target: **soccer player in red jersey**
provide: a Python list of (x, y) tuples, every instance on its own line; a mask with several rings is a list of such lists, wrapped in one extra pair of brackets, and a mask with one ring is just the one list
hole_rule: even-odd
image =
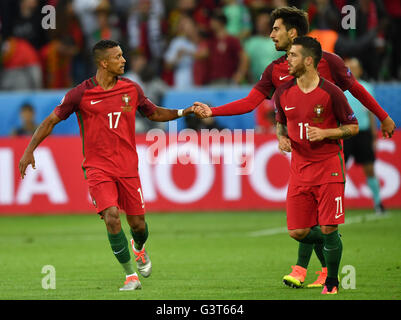
[[(266, 97), (271, 98), (276, 88), (282, 84), (293, 79), (293, 76), (288, 73), (288, 67), (287, 54), (281, 57), (267, 66), (260, 79), (255, 85), (247, 97), (215, 108), (209, 108), (207, 105), (200, 102), (195, 102), (194, 105), (203, 108), (196, 108), (198, 115), (203, 117), (237, 115), (247, 113), (256, 108)], [(317, 70), (321, 76), (337, 85), (344, 91), (349, 90), (354, 97), (356, 98), (381, 121), (381, 127), (384, 137), (390, 137), (394, 134), (395, 123), (387, 113), (353, 76), (340, 57), (335, 54), (323, 51), (322, 59), (319, 63)], [(286, 52), (290, 49), (293, 39), (299, 36), (303, 36), (308, 33), (309, 27), (307, 13), (294, 7), (283, 7), (274, 10), (271, 15), (271, 20), (273, 24), (272, 31), (270, 36), (275, 43), (276, 50)]]
[[(260, 79), (252, 89), (247, 97), (215, 108), (209, 108), (206, 104), (199, 102), (195, 102), (195, 113), (200, 117), (220, 116), (237, 115), (249, 112), (256, 108), (263, 100), (272, 96), (276, 88), (288, 81), (293, 81), (294, 77), (288, 71), (287, 53), (280, 58), (268, 65)], [(319, 63), (317, 69), (320, 76), (334, 83), (344, 91), (349, 90), (353, 96), (357, 98), (362, 104), (379, 118), (381, 122), (381, 129), (385, 138), (390, 138), (394, 132), (395, 124), (391, 118), (380, 106), (376, 101), (353, 76), (340, 57), (334, 54), (323, 51), (322, 58)], [(274, 42), (277, 50), (287, 52), (290, 48), (293, 40), (298, 36), (303, 36), (308, 33), (309, 27), (307, 13), (294, 7), (283, 7), (274, 10), (271, 15), (271, 19), (273, 26), (270, 36)], [(298, 271), (305, 275), (310, 259), (313, 249), (322, 265), (322, 271), (318, 271), (319, 275), (316, 281), (312, 284), (308, 285), (310, 287), (321, 287), (324, 283), (327, 273), (327, 269), (322, 250), (321, 244), (311, 244), (299, 243), (298, 258), (296, 265), (296, 269), (291, 274), (294, 280), (293, 286), (298, 287), (301, 285), (299, 280)]]
[(113, 253), (122, 266), (126, 274), (126, 280), (121, 290), (134, 290), (142, 287), (132, 263), (127, 239), (121, 227), (120, 210), (125, 211), (132, 237), (131, 243), (139, 273), (145, 277), (150, 276), (152, 265), (144, 246), (148, 236), (148, 228), (145, 219), (145, 207), (138, 169), (138, 159), (135, 140), (135, 115), (137, 109), (149, 119), (155, 121), (169, 121), (192, 112), (192, 107), (176, 110), (158, 107), (146, 98), (138, 84), (120, 76), (124, 73), (125, 59), (118, 43), (110, 40), (101, 40), (92, 48), (97, 70), (96, 75), (67, 92), (61, 102), (47, 118), (43, 121), (35, 132), (19, 163), (20, 174), (24, 179), (26, 169), (30, 164), (35, 169), (34, 151), (38, 146), (52, 131), (55, 125), (69, 117), (72, 113), (76, 113), (82, 140), (84, 160), (82, 166), (92, 199), (97, 211), (105, 222), (109, 240)]
[[(345, 166), (341, 140), (358, 134), (358, 122), (341, 89), (320, 76), (317, 71), (317, 67), (322, 55), (320, 43), (315, 39), (306, 36), (296, 38), (288, 54), (289, 73), (295, 78), (278, 88), (274, 97), (277, 125), (277, 136), (279, 143), (279, 149), (283, 152), (291, 152), (290, 179), (287, 195), (287, 226), (291, 237), (302, 243), (313, 244), (318, 243), (323, 245), (324, 258), (327, 265), (327, 275), (322, 294), (335, 294), (338, 290), (338, 271), (342, 253), (342, 244), (337, 225), (344, 223), (344, 202)], [(292, 284), (292, 279), (284, 277), (283, 281)]]

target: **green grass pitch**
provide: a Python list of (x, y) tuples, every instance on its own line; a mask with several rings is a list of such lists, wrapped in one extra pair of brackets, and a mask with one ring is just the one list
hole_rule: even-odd
[[(130, 292), (118, 292), (125, 278), (122, 269), (112, 254), (107, 238), (103, 221), (95, 214), (85, 215), (0, 217), (0, 299), (123, 299), (156, 300), (230, 300), (347, 299), (401, 299), (401, 210), (391, 210), (387, 216), (380, 218), (366, 211), (352, 211), (348, 210), (345, 225), (340, 226), (344, 248), (340, 271), (348, 264), (355, 268), (356, 289), (340, 289), (338, 296), (321, 296), (321, 289), (292, 289), (283, 285), (282, 276), (290, 272), (291, 266), (295, 264), (298, 244), (286, 234), (285, 212), (250, 212), (147, 214), (150, 233), (147, 248), (153, 264), (153, 272), (150, 278), (141, 280), (144, 289)], [(56, 289), (42, 289), (42, 279), (47, 275), (40, 273), (44, 265), (53, 265), (56, 271)], [(313, 282), (320, 264), (313, 254), (305, 283)], [(128, 237), (128, 227), (124, 217), (122, 217), (124, 231)]]

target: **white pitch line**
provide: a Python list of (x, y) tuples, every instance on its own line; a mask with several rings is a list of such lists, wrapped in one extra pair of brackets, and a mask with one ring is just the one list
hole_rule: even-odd
[[(360, 223), (366, 221), (373, 221), (385, 219), (389, 218), (392, 216), (390, 214), (380, 215), (378, 215), (374, 213), (370, 214), (361, 215), (347, 218), (346, 217), (345, 224), (341, 225), (341, 227), (356, 223)], [(248, 236), (253, 237), (269, 236), (274, 235), (286, 233), (288, 232), (287, 227), (276, 227), (278, 228), (273, 228), (256, 231), (255, 231), (248, 233)]]

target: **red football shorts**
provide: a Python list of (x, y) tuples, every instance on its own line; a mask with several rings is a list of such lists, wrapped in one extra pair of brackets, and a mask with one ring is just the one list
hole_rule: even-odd
[(307, 186), (289, 185), (287, 193), (287, 199), (286, 203), (287, 211), (287, 224), (288, 230), (308, 228), (318, 225), (336, 225), (344, 223), (344, 183), (328, 183), (323, 185), (311, 186)]
[(87, 173), (87, 177), (90, 195), (98, 213), (99, 213), (108, 208), (114, 206), (124, 211), (128, 215), (141, 215), (145, 214), (145, 205), (140, 181), (139, 177), (112, 177), (99, 170), (90, 169)]

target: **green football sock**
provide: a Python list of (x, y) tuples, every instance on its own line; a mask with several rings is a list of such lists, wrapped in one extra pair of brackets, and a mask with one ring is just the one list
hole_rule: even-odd
[(326, 267), (326, 263), (325, 258), (323, 252), (323, 243), (315, 243), (314, 246), (314, 251), (322, 266), (322, 267)]
[(143, 246), (145, 243), (147, 239), (149, 234), (148, 230), (148, 226), (146, 222), (145, 223), (145, 229), (144, 233), (136, 233), (131, 229), (130, 229), (132, 237), (133, 237), (134, 241), (134, 245), (136, 250), (142, 250)]
[(379, 206), (381, 202), (380, 197), (380, 187), (378, 179), (375, 177), (368, 177), (367, 179), (367, 183), (372, 193), (373, 198), (375, 206)]
[(323, 252), (325, 259), (327, 265), (328, 277), (332, 278), (337, 279), (338, 275), (338, 272), (342, 254), (342, 242), (338, 230), (337, 230), (329, 234), (323, 234), (324, 244)]
[(314, 248), (313, 248), (316, 255), (322, 266), (322, 267), (326, 267), (326, 263), (323, 252), (323, 237), (320, 226), (315, 226), (311, 228), (322, 235), (322, 241), (321, 242), (317, 242), (314, 244)]
[(323, 239), (321, 229), (320, 231), (320, 227), (312, 227), (306, 237), (299, 241), (302, 243), (311, 244), (319, 243), (323, 243)]
[[(316, 246), (322, 247), (323, 239), (320, 227), (316, 226), (310, 229), (310, 231), (306, 237), (299, 241), (298, 256), (297, 265), (298, 265), (304, 268), (307, 268), (313, 251)], [(315, 248), (315, 251), (318, 257), (320, 261), (323, 252), (317, 252)], [(320, 257), (319, 253), (321, 253)], [(323, 259), (324, 262), (324, 256)]]
[(135, 271), (132, 263), (127, 239), (122, 229), (118, 234), (112, 234), (108, 232), (108, 238), (113, 252), (115, 256), (122, 266), (126, 274), (129, 275), (135, 273)]
[(299, 242), (298, 255), (298, 259), (296, 265), (300, 266), (306, 269), (308, 266), (313, 250), (314, 245), (312, 244), (305, 243)]

